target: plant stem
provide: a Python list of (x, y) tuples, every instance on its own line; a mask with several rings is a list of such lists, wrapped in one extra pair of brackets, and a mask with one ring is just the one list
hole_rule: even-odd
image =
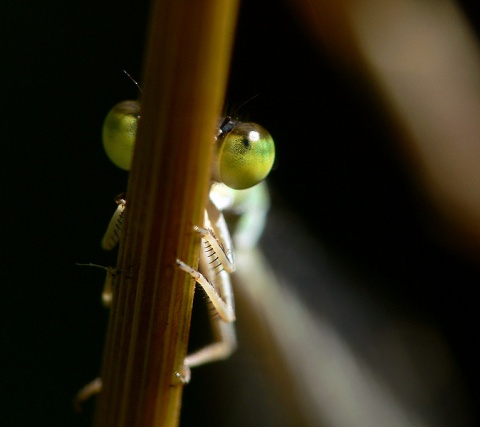
[(183, 386), (174, 374), (180, 371), (186, 353), (194, 289), (193, 280), (176, 267), (176, 257), (195, 267), (198, 262), (199, 239), (193, 231), (193, 225), (203, 223), (203, 211), (208, 195), (213, 137), (223, 103), (238, 7), (238, 0), (156, 0), (152, 6), (142, 87), (143, 93), (141, 116), (128, 186), (124, 233), (119, 252), (118, 267), (120, 274), (116, 277), (102, 370), (103, 389), (98, 399), (94, 422), (95, 427), (129, 427), (174, 426), (178, 424)]

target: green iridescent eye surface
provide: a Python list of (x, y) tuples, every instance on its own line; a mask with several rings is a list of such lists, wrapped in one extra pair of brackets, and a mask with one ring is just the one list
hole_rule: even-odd
[[(233, 189), (246, 189), (254, 186), (266, 178), (272, 168), (275, 158), (275, 147), (273, 139), (266, 129), (256, 123), (229, 121), (233, 126), (218, 137), (214, 171), (214, 179)], [(119, 103), (112, 108), (106, 117), (103, 126), (102, 134), (103, 146), (110, 160), (117, 166), (125, 170), (129, 170), (131, 165), (140, 111), (140, 104), (136, 101), (128, 100)]]
[(103, 146), (110, 159), (116, 166), (129, 171), (132, 159), (138, 120), (140, 112), (140, 105), (137, 101), (127, 100), (119, 103), (112, 108), (105, 119), (103, 126), (102, 133)]
[(247, 189), (261, 182), (269, 173), (273, 165), (275, 157), (275, 147), (273, 139), (266, 129), (259, 125), (254, 123), (239, 123), (223, 136), (219, 140), (219, 144), (217, 148), (216, 169), (216, 173), (221, 182), (234, 189)]

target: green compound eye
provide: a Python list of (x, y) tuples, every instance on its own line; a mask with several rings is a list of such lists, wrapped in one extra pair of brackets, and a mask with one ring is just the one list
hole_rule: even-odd
[(215, 178), (221, 182), (234, 189), (247, 189), (259, 183), (267, 176), (271, 169), (275, 158), (275, 148), (273, 139), (266, 129), (259, 125), (254, 123), (246, 123), (238, 122), (232, 129), (219, 137), (215, 162)]
[(102, 133), (103, 145), (106, 152), (111, 161), (117, 166), (129, 171), (133, 155), (133, 151), (136, 135), (137, 127), (140, 111), (140, 104), (136, 101), (128, 100), (119, 103), (112, 108), (106, 117), (103, 126)]

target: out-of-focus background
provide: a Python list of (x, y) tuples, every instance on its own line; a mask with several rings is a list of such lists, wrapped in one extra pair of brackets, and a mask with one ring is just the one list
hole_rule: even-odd
[[(478, 16), (473, 13), (473, 2), (430, 2), (418, 0), (339, 2), (334, 6), (317, 2), (283, 2), (243, 0), (241, 7), (227, 100), (230, 111), (256, 95), (237, 112), (242, 117), (262, 124), (274, 135), (278, 153), (276, 167), (269, 179), (272, 191), (272, 216), (261, 244), (281, 290), (281, 299), (271, 290), (260, 301), (276, 310), (249, 311), (248, 298), (239, 293), (238, 322), (240, 349), (230, 361), (194, 369), (192, 381), (185, 389), (181, 426), (223, 426), (478, 426), (479, 383), (478, 302), (480, 230), (478, 171), (480, 139), (479, 116)], [(148, 2), (34, 2), (26, 0), (1, 5), (0, 85), (3, 164), (0, 170), (2, 190), (1, 287), (1, 425), (90, 426), (93, 402), (87, 402), (83, 416), (72, 412), (71, 400), (79, 388), (99, 373), (108, 313), (102, 308), (99, 297), (105, 273), (75, 263), (115, 264), (115, 255), (102, 252), (99, 243), (114, 207), (114, 196), (125, 189), (128, 175), (112, 166), (102, 151), (100, 133), (104, 116), (115, 103), (139, 95), (122, 70), (140, 79)], [(192, 330), (192, 348), (207, 340), (200, 296), (197, 302)], [(253, 268), (248, 273), (254, 283), (257, 276)]]

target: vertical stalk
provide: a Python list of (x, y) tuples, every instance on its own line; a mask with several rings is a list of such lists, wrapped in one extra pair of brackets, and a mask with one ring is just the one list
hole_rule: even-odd
[(193, 280), (175, 266), (177, 257), (193, 266), (198, 262), (199, 239), (192, 230), (193, 225), (202, 223), (204, 206), (208, 195), (213, 137), (223, 102), (239, 0), (156, 0), (152, 6), (142, 86), (144, 95), (135, 150), (127, 192), (127, 204), (124, 234), (119, 253), (118, 267), (121, 272), (116, 278), (102, 370), (103, 389), (98, 399), (94, 422), (95, 427), (127, 427), (176, 426), (178, 422), (183, 387), (174, 374), (181, 370), (187, 346), (194, 287)]

